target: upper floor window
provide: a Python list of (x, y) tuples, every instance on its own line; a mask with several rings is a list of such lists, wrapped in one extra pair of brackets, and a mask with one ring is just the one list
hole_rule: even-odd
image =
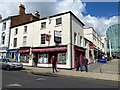
[(5, 44), (5, 32), (3, 32), (1, 38), (2, 45), (3, 44)]
[(15, 35), (18, 34), (18, 28), (16, 28), (15, 31)]
[(77, 35), (78, 34), (74, 33), (74, 44), (76, 44), (77, 40)]
[(27, 36), (24, 36), (23, 39), (23, 46), (26, 46), (27, 40)]
[(46, 28), (46, 22), (41, 22), (41, 29)]
[[(82, 36), (80, 36), (80, 46), (82, 43)], [(85, 41), (86, 43), (86, 40)]]
[(24, 26), (24, 33), (27, 33), (27, 26)]
[(56, 25), (62, 24), (62, 18), (57, 18), (56, 21)]
[(6, 30), (6, 22), (4, 22), (2, 28), (2, 30)]
[(17, 47), (17, 38), (14, 38), (13, 46), (16, 47)]
[(45, 44), (45, 34), (41, 34), (41, 44)]

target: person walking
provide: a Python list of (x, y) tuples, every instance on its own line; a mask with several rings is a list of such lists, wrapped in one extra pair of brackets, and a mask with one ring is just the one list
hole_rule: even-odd
[(77, 64), (76, 71), (79, 71), (79, 67), (81, 72), (83, 71), (82, 68), (82, 63), (80, 59), (79, 58), (78, 56), (77, 60)]
[(38, 67), (37, 66), (38, 61), (36, 57), (34, 56), (33, 60), (34, 62), (34, 67)]
[(85, 71), (88, 72), (88, 60), (85, 56), (84, 59)]
[(53, 54), (52, 59), (52, 69), (54, 74), (54, 69), (57, 73), (57, 69), (56, 62), (57, 61), (55, 56)]

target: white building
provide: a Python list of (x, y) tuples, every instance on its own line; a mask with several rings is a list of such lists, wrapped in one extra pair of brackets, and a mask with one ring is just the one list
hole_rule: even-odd
[(3, 56), (4, 59), (6, 57), (6, 53), (8, 48), (9, 40), (9, 34), (11, 22), (11, 18), (9, 17), (0, 21), (0, 60)]
[(88, 28), (85, 28), (84, 31), (84, 37), (90, 41), (91, 43), (90, 42), (89, 47), (90, 51), (89, 54), (85, 53), (87, 54), (85, 55), (90, 55), (86, 57), (89, 58), (91, 62), (93, 62), (97, 59), (101, 57), (102, 52), (103, 53), (102, 49), (103, 51), (103, 45), (101, 37), (98, 35), (92, 27)]
[(75, 68), (77, 59), (78, 58), (82, 59), (85, 54), (84, 43), (84, 33), (83, 28), (84, 24), (70, 11), (68, 12), (62, 13), (55, 15), (43, 18), (42, 18), (38, 21), (30, 23), (27, 23), (20, 26), (12, 27), (11, 30), (10, 46), (9, 49), (12, 50), (18, 50), (19, 54), (18, 58), (21, 63), (22, 61), (24, 65), (33, 65), (33, 58), (35, 55), (38, 59), (38, 66), (43, 67), (51, 67), (51, 59), (52, 55), (55, 55), (57, 59), (57, 67), (60, 68), (69, 68), (67, 69)]

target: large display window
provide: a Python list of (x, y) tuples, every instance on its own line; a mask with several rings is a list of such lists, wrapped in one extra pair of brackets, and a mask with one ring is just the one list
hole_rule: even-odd
[(25, 63), (29, 63), (29, 54), (20, 54), (20, 62)]
[(66, 53), (58, 53), (58, 64), (66, 64)]
[(38, 63), (41, 64), (48, 64), (48, 54), (46, 53), (42, 53), (38, 55)]

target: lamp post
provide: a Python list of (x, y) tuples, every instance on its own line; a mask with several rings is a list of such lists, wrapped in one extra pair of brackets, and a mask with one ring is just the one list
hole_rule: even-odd
[(112, 57), (111, 50), (111, 42), (109, 38), (108, 37), (109, 42), (109, 46), (110, 50), (109, 49), (110, 53), (110, 57)]

